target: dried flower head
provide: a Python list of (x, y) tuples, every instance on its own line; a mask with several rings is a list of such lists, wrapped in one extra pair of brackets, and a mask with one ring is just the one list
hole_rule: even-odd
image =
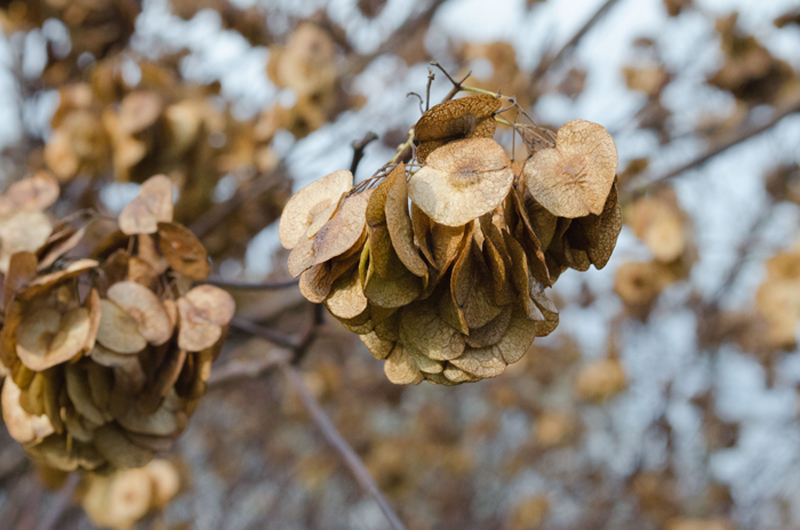
[(376, 359), (384, 360), (384, 373), (395, 384), (417, 384), (424, 380), (437, 384), (452, 385), (498, 376), (511, 364), (520, 360), (536, 337), (550, 334), (558, 324), (557, 310), (544, 291), (567, 266), (584, 271), (591, 263), (600, 269), (608, 261), (622, 223), (615, 185), (616, 153), (612, 138), (599, 125), (577, 121), (561, 127), (555, 147), (536, 152), (523, 165), (512, 164), (503, 148), (491, 138), (497, 124), (494, 115), (500, 107), (499, 97), (484, 95), (453, 100), (433, 107), (415, 124), (413, 138), (417, 143), (417, 163), (407, 164), (393, 160), (372, 179), (353, 188), (351, 173), (339, 170), (300, 190), (287, 204), (280, 226), (281, 243), (292, 251), (289, 257), (289, 273), (300, 278), (300, 290), (311, 302), (323, 302), (334, 316), (360, 337)]
[(80, 259), (65, 266), (59, 259), (81, 239), (83, 232), (63, 225), (36, 251), (13, 254), (5, 280), (5, 318), (0, 339), (0, 358), (9, 371), (2, 393), (2, 407), (12, 435), (35, 458), (58, 469), (98, 471), (142, 466), (171, 445), (173, 439), (182, 431), (204, 392), (210, 365), (218, 353), (234, 310), (233, 299), (224, 291), (206, 284), (191, 288), (192, 280), (203, 280), (208, 270), (207, 256), (199, 241), (185, 228), (172, 221), (172, 185), (166, 177), (157, 176), (142, 185), (141, 195), (120, 215), (120, 230), (96, 250), (97, 259)]

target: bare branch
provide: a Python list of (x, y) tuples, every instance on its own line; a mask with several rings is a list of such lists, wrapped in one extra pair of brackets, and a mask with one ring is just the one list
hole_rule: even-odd
[(760, 125), (741, 128), (733, 134), (731, 138), (711, 148), (707, 151), (686, 163), (662, 175), (651, 179), (643, 178), (633, 183), (628, 193), (633, 199), (640, 196), (650, 188), (665, 182), (685, 172), (700, 166), (718, 155), (739, 144), (771, 129), (786, 117), (800, 111), (800, 100), (778, 112), (768, 121)]
[(218, 276), (210, 276), (205, 283), (225, 289), (256, 291), (267, 290), (278, 290), (293, 287), (298, 284), (299, 279), (290, 279), (261, 282), (250, 282), (230, 280), (225, 280)]
[(242, 318), (234, 316), (230, 322), (230, 326), (245, 332), (259, 337), (269, 341), (279, 346), (295, 351), (301, 346), (302, 342), (296, 338), (281, 331), (256, 324)]
[(355, 175), (357, 169), (360, 162), (363, 157), (366, 146), (372, 142), (378, 139), (378, 135), (370, 130), (361, 140), (353, 142), (351, 145), (354, 151), (350, 169), (350, 172)]
[(544, 56), (535, 70), (532, 75), (530, 85), (530, 92), (534, 92), (537, 84), (555, 63), (556, 64), (571, 50), (578, 45), (580, 41), (594, 26), (619, 0), (607, 0), (595, 13), (557, 53)]
[(391, 507), (360, 458), (338, 431), (319, 403), (305, 385), (298, 372), (291, 365), (283, 365), (281, 369), (290, 385), (299, 395), (309, 413), (325, 438), (342, 458), (345, 464), (361, 487), (376, 501), (393, 530), (405, 530), (405, 527)]

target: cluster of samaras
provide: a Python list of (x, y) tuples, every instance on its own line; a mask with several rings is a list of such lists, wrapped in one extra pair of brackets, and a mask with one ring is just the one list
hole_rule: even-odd
[(553, 332), (558, 322), (557, 310), (544, 292), (567, 267), (582, 270), (607, 264), (622, 224), (615, 185), (617, 157), (614, 141), (602, 126), (581, 120), (566, 123), (555, 135), (532, 127), (518, 127), (531, 155), (521, 163), (512, 163), (494, 137), (499, 98), (483, 95), (449, 101), (429, 109), (414, 127), (417, 165), (391, 164), (377, 177), (354, 188), (350, 171), (336, 171), (302, 189), (289, 201), (282, 216), (279, 232), (282, 244), (291, 250), (288, 266), (292, 276), (300, 276), (300, 290), (311, 302), (322, 302), (349, 329), (357, 333), (377, 359), (385, 359), (384, 370), (390, 381), (400, 384), (428, 382), (450, 385), (496, 376), (522, 357), (535, 338)]
[[(200, 243), (188, 229), (172, 221), (172, 184), (165, 176), (155, 176), (142, 185), (140, 196), (121, 213), (118, 229), (92, 252), (93, 259), (81, 259), (64, 266), (63, 255), (81, 243), (86, 227), (76, 229), (65, 223), (58, 224), (39, 249), (12, 254), (4, 283), (4, 319), (0, 341), (0, 360), (10, 370), (2, 389), (2, 413), (10, 433), (33, 456), (51, 466), (66, 470), (99, 470), (142, 466), (152, 459), (156, 451), (165, 451), (186, 425), (206, 387), (211, 362), (216, 358), (235, 307), (229, 294), (206, 284), (192, 288), (192, 282), (205, 279), (209, 272), (208, 256)], [(31, 194), (52, 193), (46, 186), (25, 188)]]

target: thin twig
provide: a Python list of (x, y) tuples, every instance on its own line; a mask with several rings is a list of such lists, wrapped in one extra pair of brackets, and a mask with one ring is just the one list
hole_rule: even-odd
[(643, 178), (633, 184), (628, 192), (632, 198), (638, 197), (653, 186), (663, 183), (687, 171), (702, 165), (718, 155), (739, 144), (771, 129), (789, 115), (800, 112), (800, 99), (793, 104), (776, 113), (770, 120), (761, 125), (742, 128), (728, 140), (717, 145), (683, 165), (657, 177), (651, 179)]
[(319, 403), (308, 389), (297, 371), (291, 365), (283, 365), (281, 369), (290, 385), (299, 395), (309, 413), (325, 438), (340, 455), (344, 462), (359, 484), (377, 503), (390, 524), (393, 530), (405, 530), (405, 527), (391, 507), (360, 458), (338, 431)]
[(281, 331), (259, 325), (242, 318), (234, 316), (230, 322), (230, 326), (245, 332), (259, 337), (269, 341), (275, 344), (289, 349), (295, 351), (300, 347), (303, 341)]
[[(341, 456), (345, 464), (359, 484), (377, 503), (394, 530), (405, 530), (405, 527), (393, 510), (380, 490), (361, 459), (337, 430), (327, 415), (303, 382), (297, 371), (293, 368), (292, 363), (303, 356), (315, 339), (324, 322), (324, 312), (320, 303), (315, 308), (311, 328), (302, 340), (296, 341), (287, 336), (277, 339), (282, 333), (236, 317), (231, 322), (232, 326), (290, 349), (294, 352), (295, 359), (290, 362), (282, 361), (274, 364), (264, 360), (264, 371), (275, 366), (279, 366), (291, 386), (297, 391), (310, 415), (326, 439)], [(231, 380), (234, 376), (224, 375), (213, 382), (215, 386)], [(237, 373), (236, 378), (240, 377), (241, 369), (235, 370), (229, 370)], [(259, 371), (257, 376), (264, 372)]]
[(763, 209), (759, 216), (751, 226), (746, 237), (740, 243), (737, 249), (736, 260), (725, 276), (722, 283), (710, 300), (706, 310), (710, 313), (718, 312), (720, 303), (733, 284), (735, 284), (744, 268), (749, 256), (753, 251), (757, 243), (761, 238), (761, 233), (764, 228), (772, 217), (773, 210), (773, 202), (768, 207)]
[(409, 42), (416, 42), (416, 39), (423, 38), (419, 35), (424, 32), (438, 9), (446, 0), (432, 0), (426, 8), (412, 18), (408, 19), (402, 24), (388, 37), (383, 42), (375, 51), (369, 54), (361, 55), (356, 55), (351, 59), (348, 70), (353, 73), (362, 71), (368, 65), (376, 58), (384, 54), (389, 53), (397, 54), (400, 49)]
[(431, 68), (428, 68), (428, 79), (426, 89), (425, 107), (425, 111), (429, 110), (430, 106), (430, 93), (432, 84), (435, 78), (435, 74)]
[(242, 380), (259, 378), (268, 371), (288, 362), (292, 359), (293, 355), (288, 349), (276, 349), (270, 351), (268, 356), (259, 359), (247, 360), (231, 360), (220, 366), (214, 367), (207, 382), (209, 390)]
[(52, 504), (39, 523), (35, 530), (53, 530), (59, 521), (64, 511), (69, 505), (72, 498), (81, 480), (80, 474), (73, 473), (68, 476)]
[(298, 284), (299, 279), (290, 279), (260, 282), (251, 282), (230, 280), (226, 280), (218, 276), (211, 276), (204, 282), (224, 289), (257, 291), (266, 290), (278, 290), (293, 287)]
[(573, 36), (557, 53), (550, 55), (545, 55), (542, 59), (531, 77), (530, 88), (530, 92), (534, 92), (538, 83), (554, 64), (556, 64), (571, 50), (578, 45), (580, 41), (592, 28), (619, 0), (607, 0), (595, 13)]
[(372, 142), (378, 139), (378, 135), (370, 130), (362, 139), (354, 142), (351, 145), (353, 149), (353, 156), (350, 168), (350, 172), (355, 175), (358, 166), (363, 157), (366, 146)]
[(438, 61), (433, 61), (429, 64), (438, 68), (447, 78), (453, 86), (448, 94), (443, 98), (442, 103), (451, 100), (458, 92), (462, 90), (464, 82), (472, 75), (472, 70), (468, 71), (466, 75), (459, 81), (454, 80), (446, 70), (441, 65)]

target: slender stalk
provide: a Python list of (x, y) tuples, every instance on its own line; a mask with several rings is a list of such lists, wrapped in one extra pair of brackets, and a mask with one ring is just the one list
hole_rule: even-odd
[(299, 395), (309, 413), (325, 438), (330, 444), (341, 456), (345, 464), (361, 487), (376, 501), (393, 530), (405, 530), (405, 527), (391, 507), (360, 458), (338, 431), (319, 403), (304, 383), (298, 372), (289, 365), (282, 365), (281, 369), (288, 382)]
[[(284, 360), (272, 364), (264, 360), (264, 366), (269, 365), (266, 369), (273, 366), (279, 366), (291, 387), (298, 393), (305, 407), (325, 438), (339, 454), (348, 469), (365, 492), (376, 501), (393, 530), (405, 530), (405, 527), (391, 507), (360, 458), (338, 431), (319, 403), (308, 389), (299, 374), (290, 362)], [(286, 337), (275, 339), (282, 333), (235, 317), (231, 324), (239, 329), (291, 349), (296, 359), (301, 359), (314, 340), (318, 331), (324, 324), (324, 315), (320, 304), (315, 308), (311, 329), (302, 341), (296, 341)], [(229, 380), (231, 376), (219, 376), (219, 380), (213, 381), (215, 386)]]
[(378, 139), (378, 135), (370, 130), (361, 140), (352, 143), (351, 145), (354, 151), (350, 169), (351, 174), (355, 174), (362, 158), (363, 158), (366, 146), (372, 142)]
[(211, 276), (204, 282), (224, 289), (257, 291), (266, 290), (278, 290), (293, 287), (298, 284), (299, 279), (290, 279), (262, 282), (251, 282), (231, 280), (226, 280), (218, 276)]
[(554, 54), (545, 56), (539, 64), (532, 75), (530, 85), (530, 91), (534, 92), (538, 83), (555, 63), (556, 65), (562, 58), (580, 42), (580, 41), (596, 24), (619, 0), (607, 0), (595, 13), (573, 36), (570, 40), (565, 43), (559, 51)]
[(678, 176), (685, 172), (702, 165), (718, 155), (739, 144), (771, 129), (789, 115), (800, 112), (800, 99), (793, 104), (779, 111), (769, 120), (761, 125), (745, 127), (738, 130), (727, 140), (711, 148), (702, 154), (682, 165), (659, 176), (650, 179), (644, 178), (634, 182), (628, 192), (632, 198), (639, 197), (652, 187), (658, 185)]

